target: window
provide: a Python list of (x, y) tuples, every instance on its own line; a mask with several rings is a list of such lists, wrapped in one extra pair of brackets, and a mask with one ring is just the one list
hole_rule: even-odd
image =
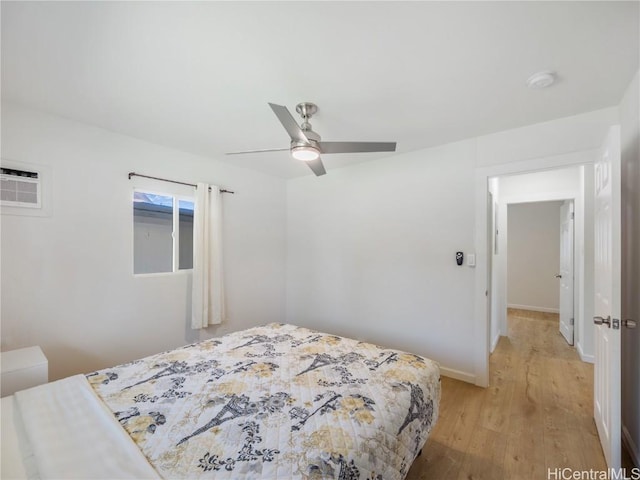
[(134, 252), (134, 274), (141, 274), (171, 272), (193, 268), (193, 225), (194, 199), (172, 195), (151, 193), (142, 191), (134, 191), (133, 200)]

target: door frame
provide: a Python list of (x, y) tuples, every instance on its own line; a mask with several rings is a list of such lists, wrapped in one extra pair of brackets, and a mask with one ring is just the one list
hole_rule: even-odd
[[(586, 166), (593, 165), (597, 157), (598, 150), (594, 149), (555, 156), (531, 159), (492, 166), (476, 168), (475, 181), (475, 249), (477, 253), (475, 277), (474, 312), (474, 338), (478, 339), (475, 345), (474, 359), (475, 371), (475, 384), (484, 387), (489, 386), (489, 359), (491, 344), (491, 320), (487, 314), (488, 310), (486, 302), (493, 300), (485, 294), (491, 288), (487, 283), (489, 264), (487, 233), (489, 222), (488, 216), (492, 213), (487, 209), (489, 184), (491, 178), (507, 175), (530, 173), (573, 166)], [(585, 299), (593, 290), (593, 285), (588, 285), (589, 276), (580, 271), (581, 281), (584, 285)], [(592, 318), (592, 312), (586, 304), (582, 306), (584, 318)], [(589, 252), (585, 252), (585, 261), (587, 261)], [(589, 187), (585, 184), (585, 190)]]
[[(581, 328), (587, 325), (580, 325), (586, 320), (578, 321), (574, 321), (578, 316), (579, 308), (578, 301), (580, 297), (575, 293), (576, 287), (576, 283), (575, 279), (579, 276), (575, 254), (576, 248), (576, 243), (584, 244), (584, 238), (581, 239), (576, 237), (584, 236), (584, 226), (581, 230), (575, 228), (576, 218), (576, 200), (565, 200), (560, 208), (560, 253), (558, 274), (561, 276), (558, 280), (559, 297), (558, 311), (559, 319), (559, 330), (569, 345), (576, 347), (579, 342)], [(570, 321), (569, 327), (563, 323), (563, 285), (565, 281), (563, 270), (564, 261), (570, 262), (571, 268), (570, 287), (571, 302), (571, 312), (569, 318), (564, 317)], [(569, 239), (569, 258), (563, 256), (563, 248), (565, 239)], [(565, 221), (568, 221), (569, 228), (565, 231), (564, 227)], [(570, 343), (568, 337), (569, 335), (571, 339)]]

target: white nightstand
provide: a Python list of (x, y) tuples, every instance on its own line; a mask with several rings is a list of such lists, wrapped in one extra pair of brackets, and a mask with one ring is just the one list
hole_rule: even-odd
[(0, 397), (11, 395), (17, 391), (43, 384), (48, 382), (48, 361), (39, 346), (34, 346), (0, 353), (0, 365), (1, 369), (0, 378)]

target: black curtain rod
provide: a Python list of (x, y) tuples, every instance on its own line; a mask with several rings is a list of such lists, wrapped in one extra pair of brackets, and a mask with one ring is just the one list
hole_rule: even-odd
[[(162, 181), (179, 184), (189, 186), (196, 188), (198, 186), (195, 184), (178, 181), (157, 177), (140, 174), (133, 172), (129, 172), (128, 177), (130, 180), (134, 176)], [(219, 189), (219, 193), (227, 193), (234, 194), (235, 192), (230, 190), (224, 189)], [(208, 189), (211, 190), (211, 187)]]

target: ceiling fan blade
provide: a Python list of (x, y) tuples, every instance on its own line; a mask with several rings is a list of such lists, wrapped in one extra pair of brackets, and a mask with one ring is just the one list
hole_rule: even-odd
[(302, 130), (286, 107), (270, 103), (268, 103), (293, 141), (308, 144), (309, 141)]
[(320, 157), (315, 160), (305, 162), (314, 173), (316, 176), (320, 176), (326, 174), (326, 171)]
[(283, 151), (288, 151), (291, 149), (289, 148), (278, 148), (276, 149), (267, 149), (251, 150), (247, 151), (229, 152), (225, 153), (225, 155), (235, 155), (239, 154), (258, 153), (268, 152)]
[(396, 142), (318, 142), (322, 153), (326, 154), (345, 153), (372, 152), (394, 152), (396, 149)]

